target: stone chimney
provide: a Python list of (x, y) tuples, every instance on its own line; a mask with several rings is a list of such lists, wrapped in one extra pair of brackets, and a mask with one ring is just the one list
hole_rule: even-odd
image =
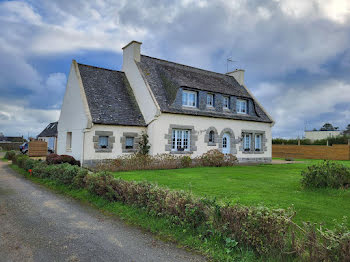
[(140, 54), (141, 44), (143, 43), (134, 40), (132, 41), (122, 48), (123, 50), (123, 68), (125, 68), (125, 66), (131, 62), (140, 62)]
[(226, 74), (234, 77), (240, 85), (244, 85), (244, 74), (245, 70), (241, 69), (237, 69), (231, 72), (226, 73)]

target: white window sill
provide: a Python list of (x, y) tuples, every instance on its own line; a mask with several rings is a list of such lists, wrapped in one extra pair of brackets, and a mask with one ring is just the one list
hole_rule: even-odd
[(67, 152), (72, 152), (72, 149), (71, 148), (67, 148), (66, 151)]

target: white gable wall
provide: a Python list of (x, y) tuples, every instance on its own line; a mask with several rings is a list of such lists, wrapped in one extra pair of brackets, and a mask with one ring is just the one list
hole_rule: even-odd
[[(77, 65), (75, 61), (73, 61), (70, 71), (67, 84), (58, 125), (57, 152), (59, 154), (65, 154), (73, 156), (75, 159), (80, 160), (82, 159), (83, 146), (83, 131), (88, 127), (89, 123), (89, 115), (87, 112), (87, 107), (85, 93), (84, 95), (79, 77), (79, 73)], [(66, 145), (67, 132), (72, 132), (72, 145), (71, 150), (67, 150)]]

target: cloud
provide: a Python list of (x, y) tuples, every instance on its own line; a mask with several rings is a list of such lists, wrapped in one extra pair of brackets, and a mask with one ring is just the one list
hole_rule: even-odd
[(7, 104), (1, 101), (0, 106), (0, 131), (6, 135), (11, 135), (20, 136), (22, 135), (27, 136), (28, 132), (32, 136), (38, 135), (45, 127), (49, 122), (57, 121), (59, 116), (59, 110), (35, 109), (31, 109), (27, 106), (25, 101), (21, 100), (17, 100), (15, 104)]
[[(67, 77), (63, 68), (59, 66), (53, 70), (44, 70), (37, 67), (38, 61), (50, 58), (54, 66), (63, 56), (73, 57), (79, 55), (89, 61), (89, 53), (111, 51), (121, 56), (121, 47), (131, 40), (143, 40), (142, 52), (149, 55), (224, 73), (226, 69), (226, 59), (231, 56), (236, 62), (228, 68), (239, 67), (246, 69), (247, 84), (262, 101), (277, 121), (273, 134), (291, 136), (303, 129), (305, 120), (316, 125), (325, 118), (341, 124), (348, 115), (349, 107), (336, 111), (340, 103), (350, 104), (350, 97), (341, 94), (350, 84), (348, 73), (350, 69), (350, 2), (346, 0), (251, 0), (229, 1), (186, 0), (178, 1), (143, 0), (127, 1), (100, 0), (96, 1), (79, 0), (73, 1), (63, 0), (57, 1), (29, 0), (27, 1), (8, 1), (0, 2), (0, 24), (2, 31), (0, 38), (0, 101), (5, 101), (11, 105), (20, 101), (28, 112), (33, 110), (53, 112), (59, 108), (62, 102)], [(8, 111), (0, 110), (1, 128), (16, 127), (9, 119)], [(42, 113), (37, 114), (48, 120)], [(313, 103), (319, 99), (322, 103)]]

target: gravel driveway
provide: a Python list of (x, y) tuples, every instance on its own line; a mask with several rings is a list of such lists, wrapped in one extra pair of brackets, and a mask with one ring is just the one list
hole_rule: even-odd
[(150, 234), (125, 224), (120, 220), (103, 214), (89, 206), (82, 204), (77, 201), (52, 192), (23, 178), (10, 169), (6, 163), (0, 161), (0, 261), (90, 261), (205, 261), (204, 258), (178, 248), (173, 244), (165, 243), (156, 239)]

